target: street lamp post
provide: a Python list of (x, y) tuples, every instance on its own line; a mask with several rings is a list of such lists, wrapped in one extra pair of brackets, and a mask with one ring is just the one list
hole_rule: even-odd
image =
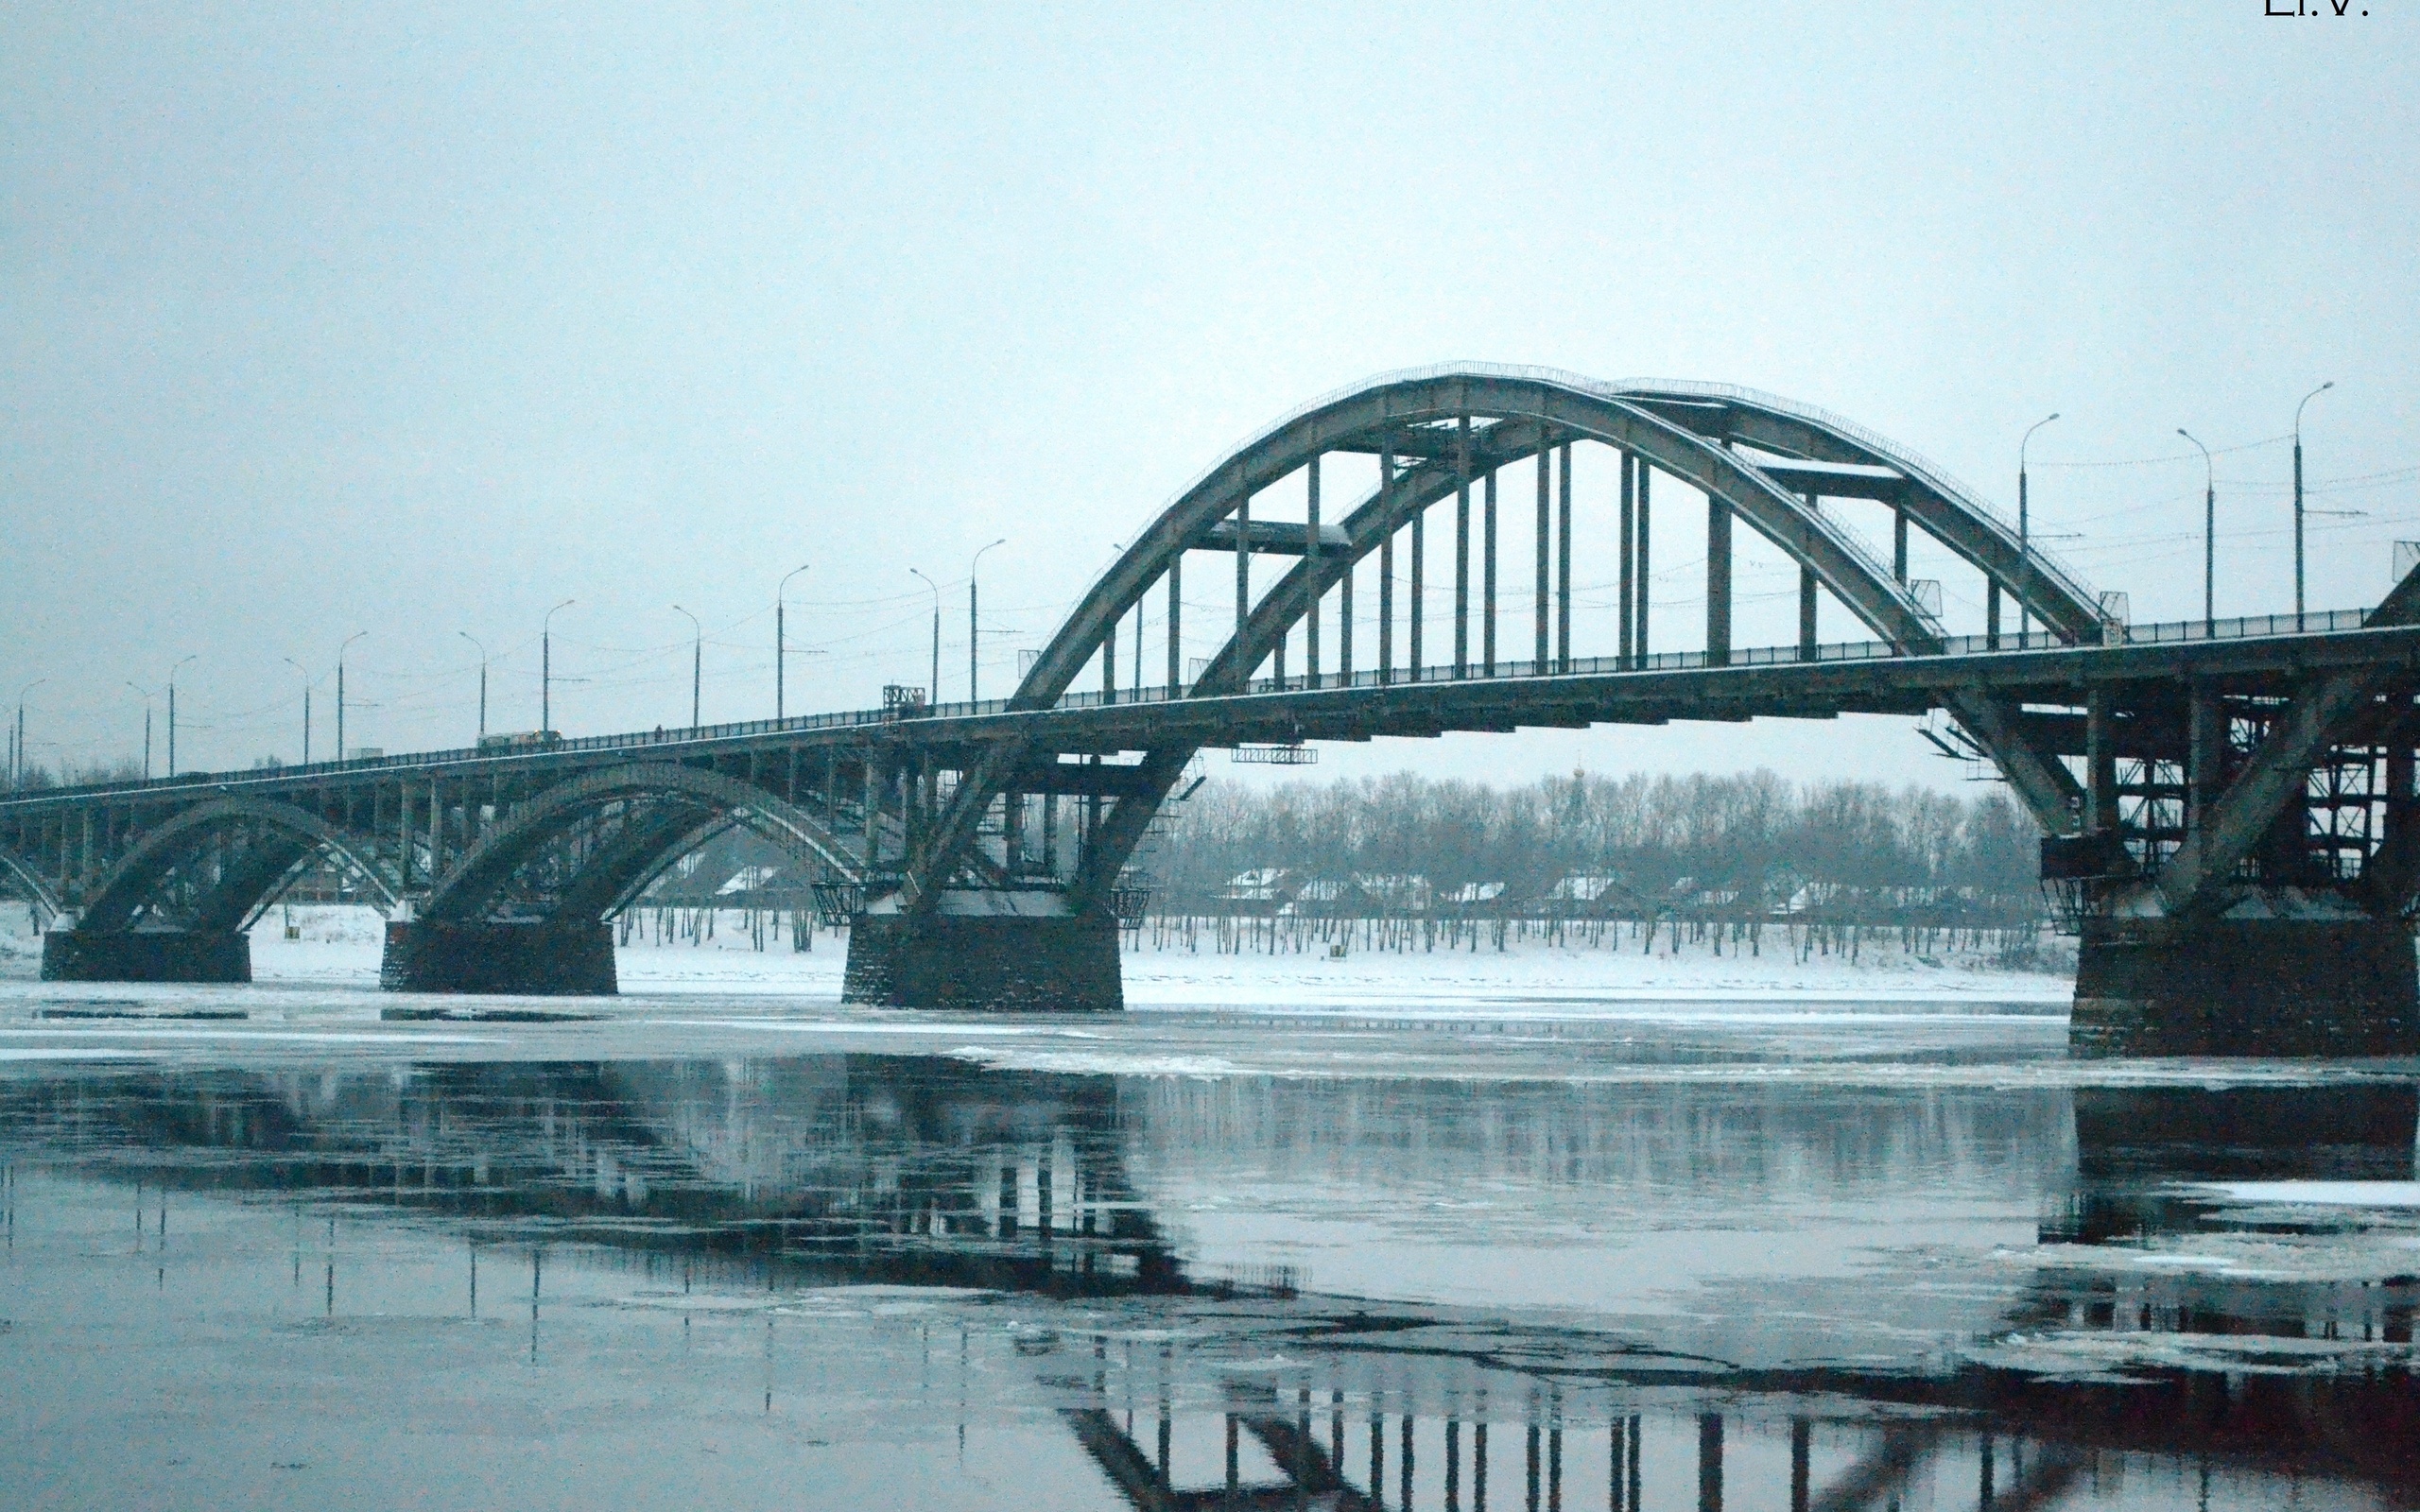
[[(2054, 412), (2035, 423), (2025, 432), (2020, 443), (2019, 494), (2019, 517), (2020, 558), (2023, 570), (2030, 573), (2030, 517), (2029, 480), (2026, 460), (2026, 452), (2033, 433), (2062, 417)], [(2030, 631), (2030, 610), (2020, 594), (2018, 603), (2020, 645), (2024, 644), (2024, 636)]]
[(2205, 638), (2214, 631), (2214, 543), (2215, 523), (2215, 480), (2214, 462), (2208, 448), (2180, 426), (2176, 434), (2190, 441), (2203, 453), (2205, 462), (2204, 598), (2204, 621)]
[(337, 662), (337, 759), (340, 762), (348, 759), (345, 730), (346, 704), (345, 656), (347, 648), (355, 641), (365, 637), (369, 632), (365, 630), (355, 632), (341, 643)]
[(568, 598), (548, 609), (542, 624), (542, 707), (541, 734), (552, 730), (550, 697), (551, 680), (551, 617), (562, 608), (571, 606), (576, 600)]
[(2293, 495), (2295, 613), (2299, 631), (2305, 613), (2305, 519), (2304, 459), (2301, 426), (2304, 409), (2311, 400), (2334, 387), (2332, 380), (2323, 384), (2303, 398), (2297, 407), (2293, 430)]
[(31, 680), (20, 689), (17, 696), (13, 735), (10, 752), (9, 778), (11, 788), (22, 786), (25, 780), (26, 765), (25, 747), (25, 702), (26, 695), (47, 681), (47, 677)]
[(458, 630), (458, 635), (474, 644), (479, 653), (478, 709), (477, 740), (481, 743), (485, 741), (487, 730), (488, 655), (482, 642), (466, 632)]
[(785, 698), (785, 662), (786, 645), (785, 628), (786, 590), (789, 581), (809, 568), (803, 564), (785, 576), (777, 587), (776, 605), (776, 717), (778, 722), (786, 716)]
[(143, 763), (144, 779), (147, 783), (151, 775), (152, 739), (152, 713), (151, 700), (154, 696), (154, 690), (146, 690), (127, 679), (124, 684), (145, 699)]
[(177, 771), (176, 738), (177, 727), (176, 676), (182, 666), (199, 658), (197, 654), (189, 654), (175, 664), (167, 680), (167, 722), (166, 776), (173, 778)]
[(311, 679), (307, 669), (293, 658), (283, 658), (286, 664), (294, 667), (302, 677), (302, 765), (310, 765), (312, 714), (311, 702)]
[(693, 692), (691, 730), (695, 730), (701, 727), (700, 708), (701, 691), (701, 662), (702, 629), (697, 616), (677, 604), (670, 607), (691, 619), (693, 627)]
[(927, 695), (929, 703), (936, 708), (939, 704), (938, 675), (941, 622), (941, 593), (937, 585), (920, 570), (909, 568), (910, 574), (920, 578), (932, 591), (934, 597), (931, 641), (931, 685)]
[(1005, 537), (978, 549), (970, 564), (969, 593), (969, 677), (970, 703), (979, 702), (977, 658), (977, 590), (976, 575), (982, 556), (990, 550), (1007, 541)]

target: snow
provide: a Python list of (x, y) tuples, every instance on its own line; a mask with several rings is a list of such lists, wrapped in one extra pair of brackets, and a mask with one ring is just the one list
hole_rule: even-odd
[[(1612, 1016), (1649, 1012), (1662, 1019), (1746, 1003), (1782, 1014), (1860, 1003), (1891, 1010), (1918, 1005), (1962, 1005), (1983, 1012), (2063, 1010), (2072, 996), (2072, 975), (2053, 971), (2012, 971), (1983, 954), (1904, 951), (1894, 934), (1869, 936), (1852, 962), (1836, 954), (1797, 960), (1778, 929), (1769, 931), (1757, 954), (1726, 941), (1720, 955), (1703, 942), (1673, 948), (1668, 936), (1643, 952), (1635, 939), (1599, 944), (1512, 937), (1505, 948), (1424, 948), (1416, 937), (1400, 950), (1351, 948), (1337, 959), (1317, 940), (1219, 951), (1206, 929), (1188, 943), (1181, 933), (1151, 928), (1123, 956), (1124, 987), (1131, 1009), (1249, 1008), (1275, 1013), (1388, 1012), (1418, 1017), (1486, 1011), (1518, 1017)], [(625, 994), (677, 996), (737, 994), (837, 1003), (841, 991), (847, 936), (817, 929), (811, 952), (795, 951), (786, 919), (777, 938), (767, 924), (760, 950), (742, 909), (715, 913), (712, 938), (674, 937), (703, 919), (694, 910), (660, 921), (651, 912), (634, 920), (631, 940), (616, 950), (616, 969)], [(326, 905), (274, 907), (251, 932), (254, 978), (263, 983), (361, 988), (376, 986), (386, 920), (371, 908)], [(21, 911), (0, 911), (0, 974), (29, 976), (40, 947)]]

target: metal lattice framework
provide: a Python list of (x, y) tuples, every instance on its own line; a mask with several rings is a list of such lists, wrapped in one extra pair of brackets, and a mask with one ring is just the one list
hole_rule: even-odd
[[(1487, 605), (1484, 655), (1474, 666), (1466, 641), (1470, 491), (1480, 480), (1525, 460), (1537, 463), (1539, 578), (1545, 584), (1551, 466), (1561, 453), (1559, 571), (1564, 601), (1552, 628), (1540, 593), (1533, 668), (1569, 661), (1570, 447), (1593, 442), (1621, 454), (1625, 532), (1633, 505), (1644, 518), (1655, 472), (1697, 489), (1710, 501), (1709, 625), (1709, 658), (1728, 652), (1728, 522), (1740, 519), (1801, 567), (1808, 603), (1817, 585), (1901, 653), (1939, 650), (1945, 633), (1907, 580), (1905, 533), (1911, 525), (1980, 573), (1995, 601), (2003, 593), (2065, 644), (2097, 644), (2104, 627), (2097, 594), (1945, 473), (1910, 452), (1823, 411), (1747, 390), (1690, 384), (1610, 384), (1546, 370), (1461, 366), (1388, 376), (1322, 400), (1254, 437), (1184, 490), (1098, 579), (1041, 654), (1010, 702), (1012, 709), (1049, 709), (1097, 664), (1113, 697), (1118, 628), (1156, 590), (1167, 594), (1171, 627), (1182, 612), (1184, 560), (1197, 550), (1233, 550), (1238, 562), (1236, 628), (1184, 684), (1187, 697), (1236, 692), (1297, 632), (1315, 648), (1320, 605), (1374, 555), (1382, 558), (1381, 682), (1391, 655), (1394, 542), (1444, 501), (1455, 500), (1458, 556), (1455, 677), (1495, 676), (1494, 603)], [(1979, 696), (1954, 699), (1953, 711), (1976, 745), (1991, 755), (2048, 830), (2066, 827), (2077, 789), (2070, 773), (2018, 734), (2009, 710)], [(1006, 789), (1012, 763), (993, 757), (969, 773), (902, 882), (902, 904), (928, 909), (963, 867), (970, 836)], [(1196, 747), (1152, 748), (1138, 774), (1140, 792), (1120, 800), (1094, 837), (1069, 895), (1075, 907), (1098, 905)], [(1381, 484), (1329, 528), (1318, 517), (1321, 459), (1338, 452), (1379, 456)], [(1893, 507), (1900, 538), (1889, 565), (1819, 502), (1825, 496), (1878, 500)], [(1310, 515), (1302, 526), (1253, 524), (1253, 497), (1303, 472)], [(1250, 593), (1246, 558), (1276, 551), (1302, 558), (1257, 596)], [(1625, 580), (1624, 655), (1632, 655), (1631, 607)], [(1350, 598), (1339, 625), (1349, 659)], [(1181, 679), (1172, 629), (1168, 681)], [(1644, 591), (1635, 650), (1644, 657)]]

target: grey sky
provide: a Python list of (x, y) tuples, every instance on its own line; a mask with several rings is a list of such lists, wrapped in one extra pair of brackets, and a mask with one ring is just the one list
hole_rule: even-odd
[[(1463, 357), (1741, 383), (1828, 406), (1925, 452), (2012, 510), (2017, 434), (2056, 408), (2034, 451), (2037, 525), (2141, 621), (2199, 613), (2201, 464), (2175, 427), (2223, 448), (2220, 612), (2290, 603), (2285, 446), (2296, 400), (2330, 378), (2306, 426), (2321, 505), (2368, 513), (2314, 521), (2313, 604), (2365, 605), (2385, 590), (2392, 540), (2420, 534), (2418, 27), (2409, 0), (2305, 21), (2263, 19), (2263, 0), (2182, 6), (1399, 7), (670, 9), (10, 7), (0, 17), (0, 522), (7, 539), (0, 696), (27, 680), (32, 757), (78, 763), (139, 748), (144, 686), (180, 659), (185, 765), (299, 754), (299, 660), (323, 678), (352, 630), (353, 741), (398, 748), (467, 740), (476, 694), (472, 633), (495, 652), (493, 727), (536, 725), (539, 619), (557, 600), (557, 726), (576, 733), (687, 720), (687, 605), (706, 622), (706, 717), (769, 713), (773, 581), (795, 564), (792, 709), (855, 706), (926, 673), (926, 571), (949, 591), (942, 691), (963, 696), (965, 563), (985, 541), (986, 691), (999, 693), (1110, 554), (1197, 472), (1279, 412), (1376, 370)], [(1954, 779), (1897, 721), (1457, 739), (1332, 757), (1325, 771), (1397, 765), (1496, 778), (1570, 767), (1778, 765), (1805, 773)], [(1747, 580), (1741, 644), (1786, 639), (1786, 610)], [(1687, 644), (1693, 589), (1668, 589), (1665, 645)]]

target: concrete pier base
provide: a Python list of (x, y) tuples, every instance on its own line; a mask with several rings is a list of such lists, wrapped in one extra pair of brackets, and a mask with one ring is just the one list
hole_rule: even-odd
[(84, 933), (74, 929), (44, 934), (41, 976), (44, 981), (224, 984), (252, 981), (249, 936), (242, 934), (149, 930)]
[(381, 986), (389, 990), (527, 995), (614, 995), (618, 989), (612, 928), (604, 921), (506, 923), (460, 923), (422, 919), (389, 922), (381, 967)]
[(2393, 919), (2086, 919), (2083, 923), (2070, 1039), (2071, 1051), (2083, 1056), (2202, 1056), (2290, 1057), (2420, 1055), (2420, 985), (2411, 927)]
[(860, 915), (852, 921), (844, 982), (845, 1001), (890, 1006), (986, 1011), (1123, 1011), (1122, 979), (1115, 919), (1108, 916), (1067, 918), (971, 917), (943, 916), (911, 921), (905, 916)]

